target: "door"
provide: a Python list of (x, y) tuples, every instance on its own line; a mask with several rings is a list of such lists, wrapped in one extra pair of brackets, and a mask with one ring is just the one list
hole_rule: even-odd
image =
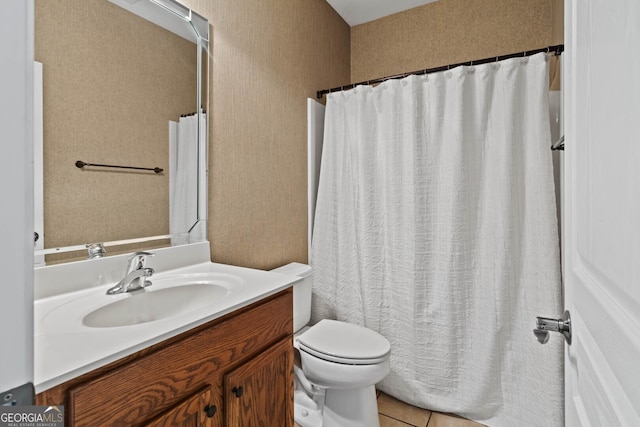
[(258, 427), (286, 427), (293, 426), (293, 356), (292, 337), (288, 336), (265, 351), (226, 375), (224, 379), (224, 390), (227, 426)]
[[(0, 17), (0, 191), (3, 206), (0, 210), (0, 290), (0, 317), (2, 324), (0, 332), (0, 403), (31, 404), (32, 395), (29, 384), (33, 381), (33, 149), (33, 29), (34, 9), (33, 0), (3, 2)], [(29, 393), (2, 393), (24, 385)], [(28, 396), (28, 401), (15, 398), (19, 395)]]
[(144, 424), (144, 427), (163, 427), (167, 426), (180, 427), (211, 427), (215, 425), (220, 425), (217, 419), (213, 420), (218, 411), (215, 405), (210, 404), (213, 394), (209, 385), (208, 386), (186, 399), (152, 420)]
[[(33, 149), (34, 193), (34, 210), (33, 214), (34, 222), (34, 251), (39, 251), (44, 249), (44, 219), (43, 164), (43, 76), (42, 63), (34, 62), (34, 100), (33, 109), (34, 113), (33, 118), (34, 122)], [(34, 257), (34, 267), (45, 266), (45, 256), (40, 254)]]
[(571, 313), (573, 336), (572, 345), (565, 347), (565, 405), (567, 426), (640, 426), (640, 54), (640, 3), (636, 0), (565, 0), (565, 52), (563, 59), (565, 66), (565, 211), (563, 263), (565, 276), (566, 307)]

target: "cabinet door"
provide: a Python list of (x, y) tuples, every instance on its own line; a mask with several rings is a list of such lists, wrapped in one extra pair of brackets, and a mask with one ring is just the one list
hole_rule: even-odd
[(221, 424), (215, 421), (220, 418), (217, 407), (211, 403), (213, 394), (210, 387), (206, 387), (163, 413), (144, 424), (145, 427), (164, 427), (168, 426), (191, 427), (213, 427)]
[(227, 427), (293, 427), (293, 357), (292, 338), (290, 336), (275, 344), (264, 352), (227, 374), (224, 379), (224, 390), (226, 410)]

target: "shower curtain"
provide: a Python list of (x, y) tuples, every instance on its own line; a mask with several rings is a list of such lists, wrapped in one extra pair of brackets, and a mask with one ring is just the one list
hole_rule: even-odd
[(432, 410), (455, 413), (491, 426), (562, 426), (563, 420), (562, 337), (553, 335), (546, 346), (540, 345), (532, 333), (536, 316), (559, 317), (562, 313), (558, 238), (550, 143), (547, 58), (544, 54), (478, 66), (456, 68), (446, 72), (387, 81), (376, 87), (364, 86), (327, 96), (323, 153), (312, 247), (314, 278), (313, 320), (333, 318), (366, 326), (384, 335), (391, 343), (391, 372), (377, 388), (408, 403)]
[(190, 231), (198, 218), (198, 128), (204, 137), (206, 137), (206, 114), (202, 113), (199, 128), (197, 115), (191, 115), (180, 118), (179, 122), (169, 121), (169, 164), (170, 226), (171, 242), (173, 246), (201, 241), (207, 238), (203, 235), (194, 235)]

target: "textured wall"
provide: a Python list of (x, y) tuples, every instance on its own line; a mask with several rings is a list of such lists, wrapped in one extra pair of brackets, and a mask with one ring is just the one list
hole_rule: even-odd
[(351, 81), (355, 82), (433, 67), (545, 47), (552, 43), (552, 0), (441, 0), (432, 3), (351, 28)]
[(196, 54), (195, 45), (104, 0), (37, 0), (36, 5), (35, 60), (43, 63), (44, 111), (44, 195), (45, 244), (47, 248), (94, 242), (100, 242), (147, 236), (167, 234), (169, 229), (169, 196), (168, 173), (157, 175), (153, 173), (91, 168), (79, 169), (75, 167), (75, 160), (96, 163), (168, 168), (168, 120), (178, 120), (179, 115), (196, 111)]
[(552, 38), (551, 43), (552, 45), (564, 43), (564, 0), (551, 0), (552, 8)]
[[(324, 0), (272, 0), (268, 2), (212, 0), (182, 0), (185, 4), (209, 19), (212, 27), (211, 42), (209, 176), (209, 236), (213, 261), (260, 268), (270, 268), (289, 261), (306, 261), (306, 97), (314, 97), (317, 90), (396, 73), (541, 47), (557, 42), (551, 31), (553, 5), (560, 0), (443, 0), (350, 29)], [(73, 149), (61, 149), (56, 158), (67, 152), (64, 163), (77, 156)], [(120, 152), (134, 148), (124, 140), (115, 143)], [(99, 191), (87, 195), (90, 202), (102, 199)], [(47, 4), (58, 9), (61, 3), (39, 0), (36, 5)], [(106, 173), (95, 173), (98, 182), (105, 179)], [(78, 7), (90, 16), (92, 8)], [(144, 235), (161, 234), (145, 230)], [(168, 223), (168, 217), (156, 223)], [(90, 206), (86, 199), (80, 206)]]
[[(564, 0), (551, 0), (552, 8), (552, 20), (551, 41), (551, 45), (564, 44)], [(550, 89), (556, 91), (560, 90), (561, 71), (560, 66), (560, 61), (555, 57), (550, 63)]]
[(316, 90), (341, 84), (349, 80), (349, 43), (350, 29), (324, 0), (184, 0), (183, 3), (207, 18), (213, 27), (211, 49), (213, 60), (210, 99), (211, 121), (209, 151), (209, 237), (213, 261), (258, 268), (270, 268), (292, 261), (306, 262), (307, 258), (306, 141), (306, 97), (315, 97)]

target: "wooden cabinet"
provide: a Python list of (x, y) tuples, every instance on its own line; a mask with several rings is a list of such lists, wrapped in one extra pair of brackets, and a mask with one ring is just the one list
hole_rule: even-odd
[(211, 405), (212, 395), (211, 391), (208, 386), (205, 388), (161, 414), (145, 423), (146, 427), (159, 427), (170, 426), (189, 427), (210, 426), (214, 424), (212, 418), (216, 415), (217, 409), (215, 405)]
[(35, 401), (39, 405), (65, 405), (66, 426), (139, 426), (276, 427), (293, 426), (293, 398), (292, 291), (289, 289), (127, 357), (38, 394)]
[[(283, 403), (282, 396), (287, 396), (287, 391), (293, 389), (293, 379), (291, 375), (287, 375), (293, 368), (293, 358), (290, 349), (291, 343), (289, 339), (285, 338), (261, 355), (233, 370), (224, 377), (224, 386), (227, 426), (287, 426), (293, 410), (292, 401), (286, 399)], [(264, 420), (270, 420), (266, 424)]]

